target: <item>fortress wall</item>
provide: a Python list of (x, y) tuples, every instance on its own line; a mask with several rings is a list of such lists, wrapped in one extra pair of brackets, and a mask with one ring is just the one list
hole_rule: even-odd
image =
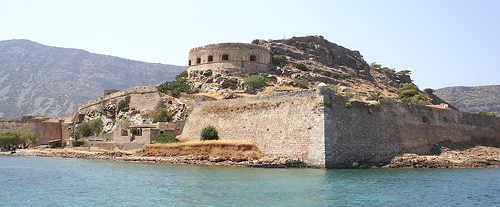
[(74, 112), (70, 116), (66, 117), (66, 121), (71, 122), (80, 113), (84, 114), (91, 111), (98, 112), (105, 106), (109, 103), (117, 104), (119, 101), (124, 100), (126, 96), (131, 96), (129, 107), (134, 108), (141, 111), (150, 111), (154, 110), (158, 108), (163, 104), (161, 95), (160, 94), (155, 86), (137, 86), (139, 87), (134, 87), (110, 94), (95, 100), (88, 102), (80, 107)]
[(4, 120), (0, 120), (0, 132), (21, 131), (32, 131), (39, 140), (35, 145), (43, 144), (47, 144), (51, 140), (57, 139), (61, 139), (62, 134), (61, 122), (48, 120), (44, 121), (40, 120), (27, 121), (23, 121), (19, 119), (8, 119)]
[(316, 110), (322, 103), (322, 98), (317, 96), (316, 91), (310, 90), (276, 94), (270, 96), (213, 101), (198, 102), (186, 122), (181, 138), (193, 141), (199, 141), (201, 130), (208, 125), (214, 126), (218, 131), (221, 140), (246, 140), (254, 142), (258, 145), (262, 152), (270, 155), (294, 158), (305, 160), (312, 166), (321, 166), (324, 161), (324, 139), (322, 119), (322, 111)]
[[(326, 167), (350, 166), (353, 162), (364, 163), (375, 163), (386, 160), (396, 155), (403, 153), (432, 154), (434, 146), (438, 144), (445, 146), (486, 145), (500, 147), (500, 118), (496, 117), (461, 112), (450, 110), (432, 108), (418, 105), (412, 105), (404, 103), (382, 100), (380, 104), (370, 105), (360, 102), (354, 103), (351, 109), (345, 108), (345, 100), (340, 98), (335, 100), (332, 108), (325, 109), (325, 123)], [(369, 109), (373, 110), (371, 115)]]
[(191, 66), (188, 69), (189, 72), (202, 71), (209, 70), (209, 69), (216, 73), (222, 73), (227, 72), (233, 74), (238, 74), (241, 72), (251, 73), (250, 72), (256, 73), (260, 73), (270, 71), (272, 68), (267, 64), (255, 62), (230, 61), (224, 61), (222, 62), (208, 63)]
[[(371, 164), (383, 162), (403, 153), (431, 154), (436, 145), (451, 147), (478, 145), (484, 145), (500, 147), (500, 118), (468, 113), (384, 100), (377, 104), (369, 104), (361, 102), (352, 102), (352, 108), (345, 107), (346, 99), (335, 95), (324, 86), (318, 89), (276, 94), (251, 98), (244, 98), (228, 100), (198, 102), (187, 121), (181, 137), (195, 142), (200, 139), (201, 129), (209, 125), (216, 127), (222, 140), (247, 140), (255, 142), (262, 151), (270, 155), (301, 159), (309, 166), (334, 168), (339, 167), (350, 167), (355, 162), (362, 164)], [(331, 107), (325, 106), (328, 101), (332, 101)]]

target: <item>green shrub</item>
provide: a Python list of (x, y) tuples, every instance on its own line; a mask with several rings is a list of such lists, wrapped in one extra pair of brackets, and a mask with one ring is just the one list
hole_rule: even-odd
[(86, 121), (84, 122), (83, 122), (79, 124), (78, 125), (76, 129), (76, 132), (79, 132), (83, 137), (87, 137), (91, 135), (92, 132), (91, 127), (91, 123)]
[(309, 85), (309, 82), (307, 80), (303, 79), (294, 79), (295, 86), (305, 89), (307, 89)]
[(204, 128), (203, 128), (201, 132), (201, 136), (200, 140), (202, 141), (207, 140), (217, 140), (219, 139), (217, 130), (212, 126), (208, 126)]
[(358, 76), (357, 72), (355, 70), (351, 69), (349, 69), (348, 72), (348, 77), (353, 78), (357, 78)]
[(394, 74), (392, 75), (396, 74), (395, 69), (392, 69), (387, 67), (383, 67), (377, 70), (380, 72), (383, 72), (387, 74)]
[(346, 102), (345, 105), (346, 108), (350, 109), (352, 106), (351, 102)]
[(425, 88), (424, 91), (428, 93), (433, 93), (436, 91), (433, 89), (429, 88)]
[(258, 89), (259, 89), (268, 85), (268, 81), (265, 77), (258, 75), (254, 75), (244, 78), (244, 84), (251, 87)]
[(370, 93), (369, 97), (365, 100), (373, 101), (377, 101), (381, 99), (382, 98), (381, 94), (382, 96), (382, 92), (380, 91), (377, 91)]
[(351, 99), (355, 97), (354, 93), (350, 90), (348, 90), (345, 92), (345, 96), (349, 99)]
[(373, 112), (371, 108), (368, 109), (368, 114), (371, 114), (369, 115), (373, 114)]
[(184, 71), (179, 74), (175, 76), (176, 81), (177, 80), (180, 80), (184, 78), (188, 77), (188, 75), (187, 71)]
[(87, 137), (91, 135), (92, 133), (96, 136), (98, 136), (102, 131), (103, 127), (103, 123), (102, 119), (98, 118), (98, 119), (89, 122), (87, 121), (83, 122), (79, 124), (75, 131), (75, 137), (73, 138), (77, 139), (81, 137)]
[(326, 84), (329, 89), (334, 91), (335, 93), (336, 95), (338, 91), (338, 86), (333, 84)]
[(489, 112), (481, 110), (480, 109), (479, 114), (491, 116), (495, 116), (497, 115), (493, 112)]
[(340, 79), (341, 77), (341, 75), (340, 74), (336, 72), (332, 72), (330, 76), (332, 78), (336, 79)]
[(99, 119), (96, 119), (91, 122), (90, 123), (90, 128), (93, 133), (97, 136), (100, 134), (101, 134), (103, 127), (103, 123), (102, 119), (98, 118)]
[(117, 114), (120, 110), (121, 111), (125, 112), (129, 110), (130, 96), (126, 96), (124, 100), (119, 101), (117, 107)]
[(306, 65), (301, 63), (299, 63), (295, 65), (296, 68), (301, 70), (304, 71), (308, 71), (308, 69)]
[(36, 143), (38, 140), (33, 132), (29, 131), (12, 131), (10, 132), (4, 132), (0, 133), (0, 146), (12, 145), (16, 145), (27, 144)]
[(154, 143), (175, 143), (180, 142), (180, 140), (173, 136), (171, 136), (163, 134), (158, 137), (158, 138), (154, 140)]
[(168, 112), (167, 111), (165, 108), (159, 108), (159, 109), (152, 111), (149, 117), (153, 119), (152, 121), (155, 123), (158, 122), (167, 122), (171, 121), (172, 117), (172, 114)]
[[(190, 93), (191, 93), (191, 90), (189, 85), (185, 77), (187, 77), (187, 71), (186, 73), (182, 72), (182, 73), (176, 76), (176, 80), (174, 81), (168, 82), (168, 81), (163, 83), (158, 86), (157, 87), (158, 91), (162, 92), (166, 91), (170, 91), (172, 95), (172, 96), (177, 97), (179, 96), (181, 92)], [(194, 71), (197, 72), (199, 71)]]
[(139, 129), (137, 128), (130, 128), (130, 132), (131, 134), (136, 136), (139, 135)]
[(429, 102), (427, 102), (427, 97), (419, 91), (418, 87), (414, 84), (412, 83), (403, 83), (396, 92), (403, 102), (411, 103), (414, 104), (425, 105)]
[(411, 74), (411, 71), (409, 70), (402, 70), (396, 73), (396, 74), (400, 76), (409, 75)]
[(281, 55), (276, 55), (272, 57), (272, 63), (276, 65), (283, 65), (285, 64), (287, 60), (285, 56)]
[(83, 145), (85, 143), (80, 141), (74, 140), (72, 142), (72, 146), (75, 147), (79, 147)]

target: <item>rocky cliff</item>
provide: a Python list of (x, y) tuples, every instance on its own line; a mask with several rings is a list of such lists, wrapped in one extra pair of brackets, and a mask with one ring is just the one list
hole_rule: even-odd
[(9, 40), (0, 42), (0, 106), (0, 118), (18, 118), (25, 114), (62, 117), (68, 115), (85, 102), (101, 97), (105, 89), (126, 89), (134, 86), (153, 85), (169, 80), (173, 80), (174, 76), (187, 68), (182, 66), (148, 63), (92, 53), (78, 49), (51, 47), (28, 40)]

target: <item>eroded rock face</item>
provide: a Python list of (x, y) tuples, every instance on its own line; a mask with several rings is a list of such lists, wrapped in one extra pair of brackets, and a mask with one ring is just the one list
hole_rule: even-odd
[[(343, 66), (354, 69), (358, 73), (361, 78), (368, 80), (372, 79), (369, 65), (364, 60), (359, 51), (354, 50), (350, 50), (346, 48), (330, 42), (321, 36), (307, 36), (303, 37), (295, 37), (283, 40), (275, 40), (269, 43), (270, 47), (274, 54), (285, 55), (297, 60), (314, 60), (326, 66), (336, 68)], [(265, 45), (262, 41), (257, 43)]]

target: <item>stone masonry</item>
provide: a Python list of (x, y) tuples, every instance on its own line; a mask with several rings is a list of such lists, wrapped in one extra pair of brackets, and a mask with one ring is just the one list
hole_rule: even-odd
[(346, 107), (347, 100), (341, 96), (337, 96), (324, 85), (315, 89), (273, 94), (255, 97), (226, 100), (197, 102), (186, 123), (181, 138), (192, 141), (199, 140), (201, 129), (211, 124), (217, 129), (221, 140), (246, 140), (255, 142), (264, 153), (275, 156), (302, 160), (307, 166), (327, 168), (348, 167), (357, 164), (376, 164), (386, 161), (395, 156), (404, 153), (431, 154), (436, 146), (443, 145), (463, 146), (470, 145), (483, 145), (500, 147), (500, 118), (487, 116), (384, 100), (375, 105), (356, 101), (350, 102), (352, 107)]

